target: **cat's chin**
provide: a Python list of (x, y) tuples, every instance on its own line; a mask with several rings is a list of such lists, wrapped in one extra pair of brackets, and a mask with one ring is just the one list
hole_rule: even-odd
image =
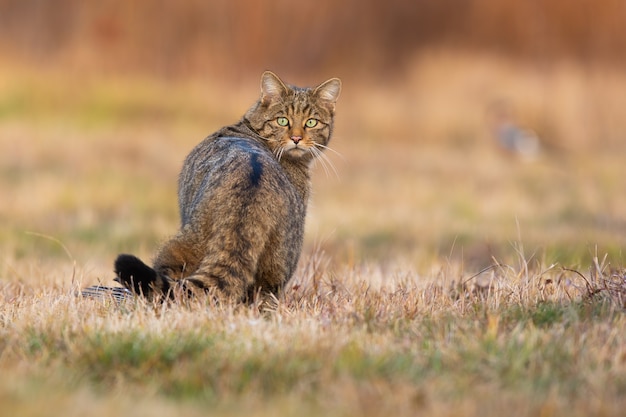
[(285, 150), (285, 155), (287, 155), (293, 158), (299, 158), (309, 153), (310, 153), (309, 149), (301, 146), (293, 146)]

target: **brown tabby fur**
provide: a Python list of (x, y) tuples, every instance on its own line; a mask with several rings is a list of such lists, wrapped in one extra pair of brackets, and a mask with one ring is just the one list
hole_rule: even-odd
[(302, 247), (305, 217), (310, 188), (310, 169), (312, 161), (326, 148), (331, 136), (335, 106), (341, 87), (340, 79), (331, 79), (314, 88), (301, 88), (284, 84), (276, 75), (268, 71), (263, 74), (261, 82), (261, 96), (238, 123), (225, 127), (208, 137), (194, 148), (185, 160), (179, 180), (179, 205), (182, 223), (180, 231), (159, 249), (152, 269), (133, 255), (120, 255), (115, 262), (116, 280), (132, 291), (151, 299), (170, 297), (177, 289), (189, 294), (208, 291), (235, 301), (251, 300), (255, 293), (277, 293), (294, 273)]

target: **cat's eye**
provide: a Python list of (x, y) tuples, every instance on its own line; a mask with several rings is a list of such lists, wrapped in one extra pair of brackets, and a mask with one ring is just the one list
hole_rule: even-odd
[(305, 126), (309, 128), (313, 128), (314, 127), (318, 124), (318, 120), (311, 118), (305, 122)]
[(287, 126), (289, 125), (289, 121), (287, 118), (283, 117), (278, 117), (276, 120), (277, 124), (280, 126)]

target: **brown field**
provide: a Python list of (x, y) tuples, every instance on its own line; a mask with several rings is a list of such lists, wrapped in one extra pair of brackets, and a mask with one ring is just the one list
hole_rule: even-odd
[[(99, 415), (346, 416), (621, 416), (626, 408), (626, 209), (626, 72), (626, 8), (623, 1), (410, 0), (289, 2), (285, 0), (186, 2), (0, 0), (0, 376), (0, 416)], [(160, 242), (177, 230), (176, 179), (184, 157), (197, 142), (221, 126), (236, 121), (258, 95), (258, 75), (271, 68), (288, 81), (306, 86), (337, 75), (344, 81), (329, 166), (317, 165), (300, 268), (281, 296), (264, 306), (213, 305), (202, 300), (164, 306), (84, 299), (76, 296), (80, 288), (98, 283), (112, 285), (112, 260), (122, 251), (149, 259)], [(495, 134), (504, 119), (540, 137), (542, 151), (530, 158), (503, 150)]]
[[(0, 217), (4, 226), (0, 231), (0, 415), (200, 415), (211, 409), (220, 415), (400, 415), (497, 416), (514, 409), (517, 415), (620, 415), (626, 404), (626, 333), (623, 255), (626, 222), (622, 134), (625, 130), (626, 76), (604, 67), (585, 68), (562, 62), (543, 68), (490, 56), (435, 52), (418, 56), (404, 78), (384, 85), (344, 77), (344, 93), (339, 104), (332, 158), (336, 172), (317, 166), (305, 250), (299, 271), (281, 298), (266, 308), (204, 305), (158, 307), (135, 303), (119, 306), (74, 297), (81, 286), (111, 282), (112, 259), (123, 250), (149, 259), (157, 244), (177, 229), (176, 178), (182, 159), (195, 143), (221, 125), (235, 121), (257, 96), (257, 78), (232, 85), (196, 78), (172, 80), (129, 76), (72, 77), (61, 71), (8, 66), (0, 70)], [(510, 107), (517, 123), (535, 130), (543, 140), (543, 152), (531, 161), (500, 151), (492, 135), (492, 105), (504, 102)]]

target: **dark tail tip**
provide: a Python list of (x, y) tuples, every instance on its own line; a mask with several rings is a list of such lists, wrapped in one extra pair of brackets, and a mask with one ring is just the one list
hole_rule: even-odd
[(115, 280), (130, 290), (137, 294), (146, 296), (151, 294), (157, 279), (157, 275), (154, 269), (147, 265), (138, 258), (132, 255), (124, 254), (120, 254), (116, 260), (114, 266), (117, 277)]

